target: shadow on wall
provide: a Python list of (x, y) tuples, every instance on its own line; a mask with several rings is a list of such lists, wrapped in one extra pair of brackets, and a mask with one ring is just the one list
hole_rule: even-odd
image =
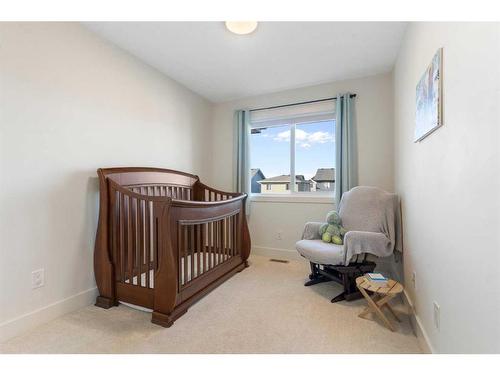
[[(72, 290), (82, 291), (96, 286), (94, 277), (93, 260), (93, 256), (99, 209), (99, 189), (98, 178), (95, 171), (82, 171), (72, 175), (68, 186), (72, 186), (79, 187), (74, 190), (81, 192), (77, 196), (74, 192), (66, 191), (64, 198), (68, 200), (63, 208), (62, 212), (66, 211), (65, 218), (61, 224), (62, 228), (69, 228), (74, 225), (73, 232), (67, 231), (66, 244), (73, 244), (75, 253), (70, 254), (69, 253), (67, 267), (80, 277), (71, 277), (64, 281), (70, 284)], [(65, 244), (61, 247), (65, 249)]]
[(93, 271), (93, 253), (98, 215), (98, 176), (90, 177), (96, 173), (87, 170), (69, 174), (47, 186), (48, 191), (37, 199), (44, 204), (38, 209), (42, 212), (35, 213), (33, 225), (38, 226), (32, 231), (38, 234), (37, 245), (43, 258), (39, 258), (39, 264), (46, 268), (46, 284), (56, 288), (54, 292), (57, 299), (66, 298), (89, 289), (95, 286)]
[[(98, 224), (99, 208), (99, 180), (97, 176), (93, 177), (88, 177), (86, 187), (85, 204), (86, 202), (85, 213), (85, 220), (80, 239), (81, 248), (88, 249), (91, 259), (90, 266), (90, 272), (93, 276), (93, 257), (96, 233)], [(95, 287), (95, 280), (94, 285)]]

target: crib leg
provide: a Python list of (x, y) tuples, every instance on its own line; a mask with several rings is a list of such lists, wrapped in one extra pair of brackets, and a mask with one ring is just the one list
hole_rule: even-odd
[(185, 314), (188, 310), (187, 309), (179, 311), (176, 311), (172, 314), (168, 315), (157, 311), (153, 311), (152, 316), (151, 322), (166, 328), (171, 327), (176, 319)]
[(119, 305), (113, 299), (101, 296), (96, 297), (96, 301), (95, 306), (102, 307), (100, 308), (108, 309), (114, 306), (115, 306)]

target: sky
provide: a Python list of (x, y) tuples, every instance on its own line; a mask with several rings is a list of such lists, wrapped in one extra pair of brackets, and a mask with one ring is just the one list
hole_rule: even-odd
[[(308, 179), (314, 176), (318, 168), (333, 168), (335, 163), (334, 125), (335, 121), (321, 121), (323, 122), (296, 124), (296, 175), (302, 174)], [(290, 175), (290, 127), (287, 125), (268, 128), (263, 130), (260, 134), (252, 134), (250, 139), (251, 145), (251, 168), (260, 168), (266, 178), (282, 175)]]

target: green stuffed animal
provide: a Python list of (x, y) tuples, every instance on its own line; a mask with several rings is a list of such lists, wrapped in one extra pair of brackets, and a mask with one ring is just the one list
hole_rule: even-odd
[(323, 224), (319, 229), (319, 233), (321, 237), (324, 242), (329, 242), (333, 243), (337, 245), (342, 245), (344, 236), (347, 231), (341, 225), (341, 220), (339, 215), (336, 211), (332, 211), (327, 214), (326, 219), (327, 223)]

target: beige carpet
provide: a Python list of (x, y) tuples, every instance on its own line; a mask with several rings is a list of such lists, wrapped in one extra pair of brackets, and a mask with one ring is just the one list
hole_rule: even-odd
[[(61, 317), (26, 334), (8, 341), (0, 346), (0, 352), (7, 353), (419, 353), (420, 349), (410, 327), (407, 316), (400, 313), (403, 323), (397, 324), (397, 332), (391, 332), (379, 322), (358, 318), (357, 314), (363, 310), (365, 304), (363, 300), (331, 304), (330, 299), (342, 290), (334, 283), (319, 284), (311, 287), (302, 286), (308, 273), (308, 263), (293, 261), (287, 264), (271, 262), (263, 256), (251, 256), (251, 267), (236, 275), (196, 304), (170, 328), (165, 329), (150, 323), (150, 314), (121, 305), (115, 308), (106, 310), (91, 306)], [(401, 306), (395, 306), (399, 312), (405, 309)]]

